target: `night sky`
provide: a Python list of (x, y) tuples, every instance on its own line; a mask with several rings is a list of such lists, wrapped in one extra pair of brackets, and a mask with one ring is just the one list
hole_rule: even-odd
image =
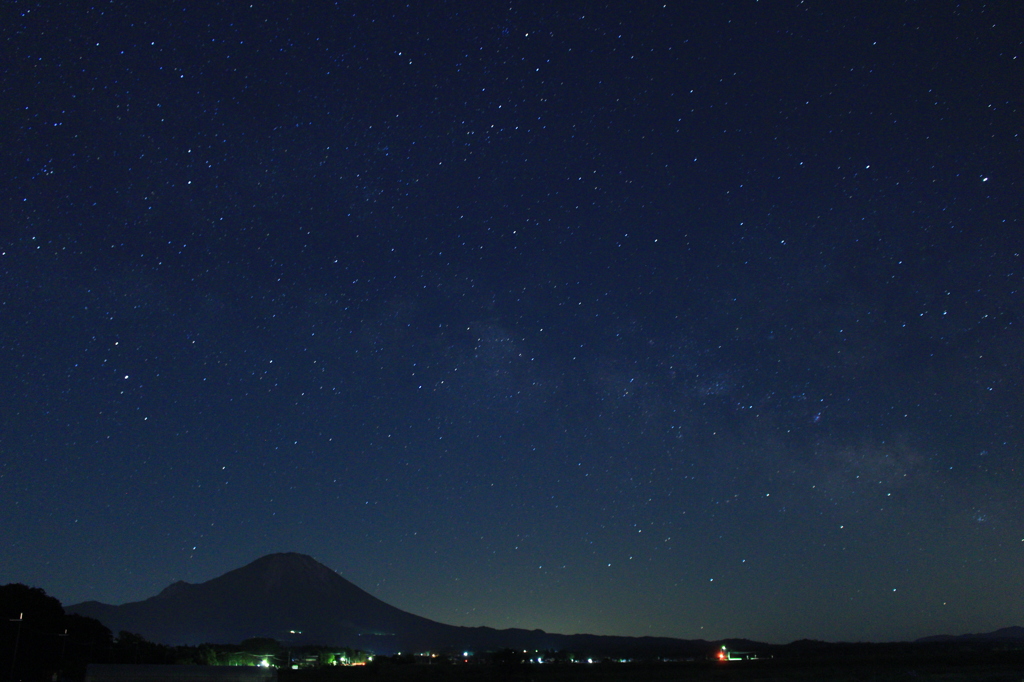
[(42, 587), (65, 604), (91, 599), (115, 604), (147, 598), (175, 580), (205, 581), (272, 551), (303, 551), (395, 607), (450, 624), (692, 638), (888, 640), (1024, 625), (1024, 257), (1024, 16), (1018, 2), (577, 2), (44, 3), (9, 0), (0, 16), (0, 580)]

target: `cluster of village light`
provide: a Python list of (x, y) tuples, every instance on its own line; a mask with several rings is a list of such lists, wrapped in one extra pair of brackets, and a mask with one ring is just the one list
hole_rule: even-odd
[[(540, 651), (534, 650), (531, 656), (529, 650), (522, 650), (522, 654), (526, 655), (524, 662), (532, 664), (551, 664), (559, 661), (551, 657), (545, 658)], [(461, 657), (457, 656), (453, 657), (456, 661), (460, 658), (462, 663), (471, 663), (475, 655), (472, 651), (462, 651)], [(592, 664), (600, 661), (591, 658), (580, 659), (569, 654), (567, 662), (572, 663), (579, 663)], [(436, 652), (422, 652), (413, 655), (418, 658), (438, 659), (444, 655)], [(601, 660), (623, 663), (630, 663), (633, 659), (623, 658), (618, 659), (603, 659)], [(398, 656), (402, 656), (402, 652), (398, 652)]]
[[(570, 654), (565, 658), (551, 656), (539, 651), (522, 650), (523, 657), (522, 662), (530, 664), (551, 664), (561, 662), (567, 662), (571, 664), (593, 664), (599, 662), (631, 663), (634, 659), (626, 658), (605, 659), (579, 658)], [(724, 644), (712, 657), (720, 662), (757, 660), (764, 657), (753, 652), (730, 651)], [(351, 660), (343, 653), (331, 655), (330, 666), (362, 666), (374, 660), (374, 655), (368, 655), (363, 660)], [(414, 658), (431, 662), (444, 658), (445, 654), (429, 651), (413, 654)], [(462, 651), (460, 656), (456, 654), (450, 659), (454, 662), (459, 662), (468, 664), (476, 662), (474, 651)], [(257, 665), (264, 668), (272, 667), (271, 656), (260, 657)], [(291, 669), (298, 669), (301, 665), (294, 658), (289, 661)], [(402, 656), (403, 652), (398, 652), (396, 656)], [(304, 662), (309, 665), (310, 658)]]
[(717, 659), (720, 661), (734, 661), (757, 660), (761, 658), (761, 656), (753, 652), (729, 651), (725, 645), (723, 645), (717, 655)]

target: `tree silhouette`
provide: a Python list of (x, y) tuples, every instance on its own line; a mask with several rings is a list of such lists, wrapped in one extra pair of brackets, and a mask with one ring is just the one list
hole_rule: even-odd
[(86, 665), (91, 662), (110, 662), (112, 653), (112, 636), (110, 631), (97, 620), (76, 614), (65, 614), (59, 601), (38, 588), (13, 583), (0, 587), (0, 666), (0, 679), (12, 681), (51, 679), (55, 673), (59, 678), (84, 679)]

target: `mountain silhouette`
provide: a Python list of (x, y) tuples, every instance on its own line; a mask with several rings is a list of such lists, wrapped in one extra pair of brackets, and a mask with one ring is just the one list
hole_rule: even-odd
[[(150, 599), (116, 606), (90, 601), (66, 607), (66, 611), (98, 619), (114, 632), (130, 631), (156, 642), (168, 644), (235, 643), (254, 637), (269, 637), (286, 644), (318, 644), (353, 647), (381, 654), (418, 651), (492, 651), (501, 649), (564, 650), (603, 656), (703, 656), (716, 645), (705, 641), (652, 637), (627, 637), (553, 634), (535, 630), (451, 626), (408, 613), (377, 599), (311, 557), (296, 553), (270, 554), (200, 585), (177, 581)], [(754, 646), (753, 642), (730, 640), (731, 646)]]
[(1024, 627), (1016, 626), (1012, 626), (986, 633), (975, 633), (959, 635), (939, 635), (921, 638), (915, 642), (934, 642), (957, 643), (982, 642), (1024, 642)]

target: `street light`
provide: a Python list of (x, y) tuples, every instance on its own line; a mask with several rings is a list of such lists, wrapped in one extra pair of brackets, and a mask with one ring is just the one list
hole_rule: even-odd
[(60, 661), (60, 670), (63, 670), (66, 647), (68, 635), (68, 631), (69, 630), (65, 629), (64, 633), (57, 636), (62, 638), (62, 647)]
[(19, 619), (10, 619), (11, 622), (17, 622), (18, 624), (16, 631), (16, 637), (15, 641), (10, 674), (10, 680), (13, 682), (14, 680), (16, 661), (20, 639), (20, 630), (23, 619), (23, 612), (19, 614)]

